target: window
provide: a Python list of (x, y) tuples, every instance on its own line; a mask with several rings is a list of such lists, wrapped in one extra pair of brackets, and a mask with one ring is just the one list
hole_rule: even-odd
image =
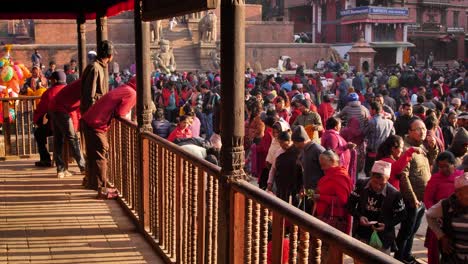
[(395, 39), (395, 30), (393, 26), (389, 24), (380, 24), (378, 25), (373, 27), (375, 41), (394, 41)]
[(442, 10), (441, 12), (441, 16), (440, 23), (442, 26), (446, 26), (447, 24), (446, 19), (447, 15), (447, 11), (446, 10)]
[(417, 11), (416, 18), (416, 23), (420, 24), (422, 23), (423, 11), (422, 9), (418, 8), (415, 10)]
[(453, 11), (453, 27), (457, 27), (459, 26), (458, 22), (459, 18), (459, 13), (461, 12), (457, 11)]

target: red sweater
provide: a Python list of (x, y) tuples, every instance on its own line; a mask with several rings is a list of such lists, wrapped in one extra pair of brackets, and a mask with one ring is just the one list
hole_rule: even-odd
[(443, 175), (439, 172), (433, 174), (426, 187), (424, 195), (424, 203), (427, 208), (430, 208), (441, 200), (447, 198), (452, 194), (453, 194), (455, 190), (454, 185), (454, 181), (456, 177), (463, 175), (464, 172), (461, 170), (455, 170), (453, 174), (448, 176)]
[(168, 138), (169, 141), (173, 142), (178, 138), (192, 138), (192, 132), (190, 128), (188, 127), (184, 129), (181, 129), (178, 125), (171, 133)]
[(38, 124), (40, 118), (46, 114), (49, 110), (49, 104), (53, 101), (56, 96), (66, 85), (62, 84), (58, 84), (53, 86), (48, 89), (42, 94), (41, 99), (34, 112), (33, 119), (34, 124)]
[(390, 183), (398, 190), (400, 190), (400, 180), (398, 176), (408, 164), (412, 158), (412, 154), (414, 153), (414, 148), (411, 147), (402, 154), (398, 160), (394, 160), (392, 157), (385, 157), (380, 160), (388, 162), (392, 164), (390, 177), (388, 181)]
[(317, 187), (317, 191), (320, 195), (317, 201), (316, 210), (316, 215), (322, 216), (327, 212), (327, 208), (331, 208), (333, 201), (333, 216), (344, 216), (347, 214), (345, 208), (348, 198), (352, 190), (352, 185), (350, 177), (346, 168), (340, 166), (330, 168), (324, 171), (324, 175), (319, 181)]
[(322, 124), (326, 124), (327, 119), (330, 117), (332, 117), (335, 111), (331, 104), (332, 103), (328, 103), (324, 102), (319, 106), (318, 110), (318, 114), (320, 115), (322, 122)]

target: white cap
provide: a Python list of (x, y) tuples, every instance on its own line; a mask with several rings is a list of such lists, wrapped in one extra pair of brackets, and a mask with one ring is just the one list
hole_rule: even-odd
[(455, 187), (455, 189), (458, 189), (463, 187), (468, 186), (468, 172), (465, 172), (464, 174), (456, 178), (455, 179), (454, 183)]
[(383, 175), (384, 176), (389, 177), (391, 172), (391, 163), (380, 160), (377, 161), (376, 160), (371, 170), (372, 173), (378, 173)]

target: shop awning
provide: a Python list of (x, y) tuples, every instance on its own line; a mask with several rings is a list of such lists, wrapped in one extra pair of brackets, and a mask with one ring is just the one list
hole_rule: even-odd
[(75, 19), (82, 15), (87, 19), (96, 19), (96, 10), (105, 10), (104, 13), (108, 16), (113, 16), (125, 11), (132, 10), (134, 7), (134, 0), (99, 0), (95, 1), (89, 0), (70, 0), (66, 1), (60, 0), (20, 0), (14, 4), (5, 4), (0, 10), (0, 19)]
[(396, 48), (401, 47), (406, 48), (410, 47), (414, 47), (416, 46), (412, 43), (408, 42), (390, 41), (384, 41), (380, 42), (371, 42), (369, 43), (371, 47), (376, 48)]

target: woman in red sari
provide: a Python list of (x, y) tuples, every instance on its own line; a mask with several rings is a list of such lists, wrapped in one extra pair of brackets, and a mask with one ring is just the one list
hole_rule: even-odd
[[(349, 196), (353, 188), (352, 186), (351, 179), (346, 168), (340, 166), (338, 154), (330, 150), (326, 150), (319, 157), (320, 166), (324, 172), (324, 176), (319, 180), (314, 198), (316, 202), (316, 210), (315, 214), (318, 218), (341, 231), (347, 234), (349, 234), (351, 226), (351, 217), (345, 208)], [(322, 259), (327, 263), (343, 263), (343, 254), (338, 248), (323, 243), (322, 250)]]
[[(440, 153), (436, 159), (437, 164), (439, 169), (437, 173), (433, 174), (426, 187), (424, 195), (424, 203), (427, 208), (430, 208), (441, 200), (449, 197), (455, 191), (454, 182), (456, 177), (463, 175), (464, 172), (455, 168), (456, 159), (452, 153), (447, 151)], [(428, 264), (439, 264), (439, 247), (438, 240), (434, 233), (428, 228), (424, 245), (428, 250)]]

